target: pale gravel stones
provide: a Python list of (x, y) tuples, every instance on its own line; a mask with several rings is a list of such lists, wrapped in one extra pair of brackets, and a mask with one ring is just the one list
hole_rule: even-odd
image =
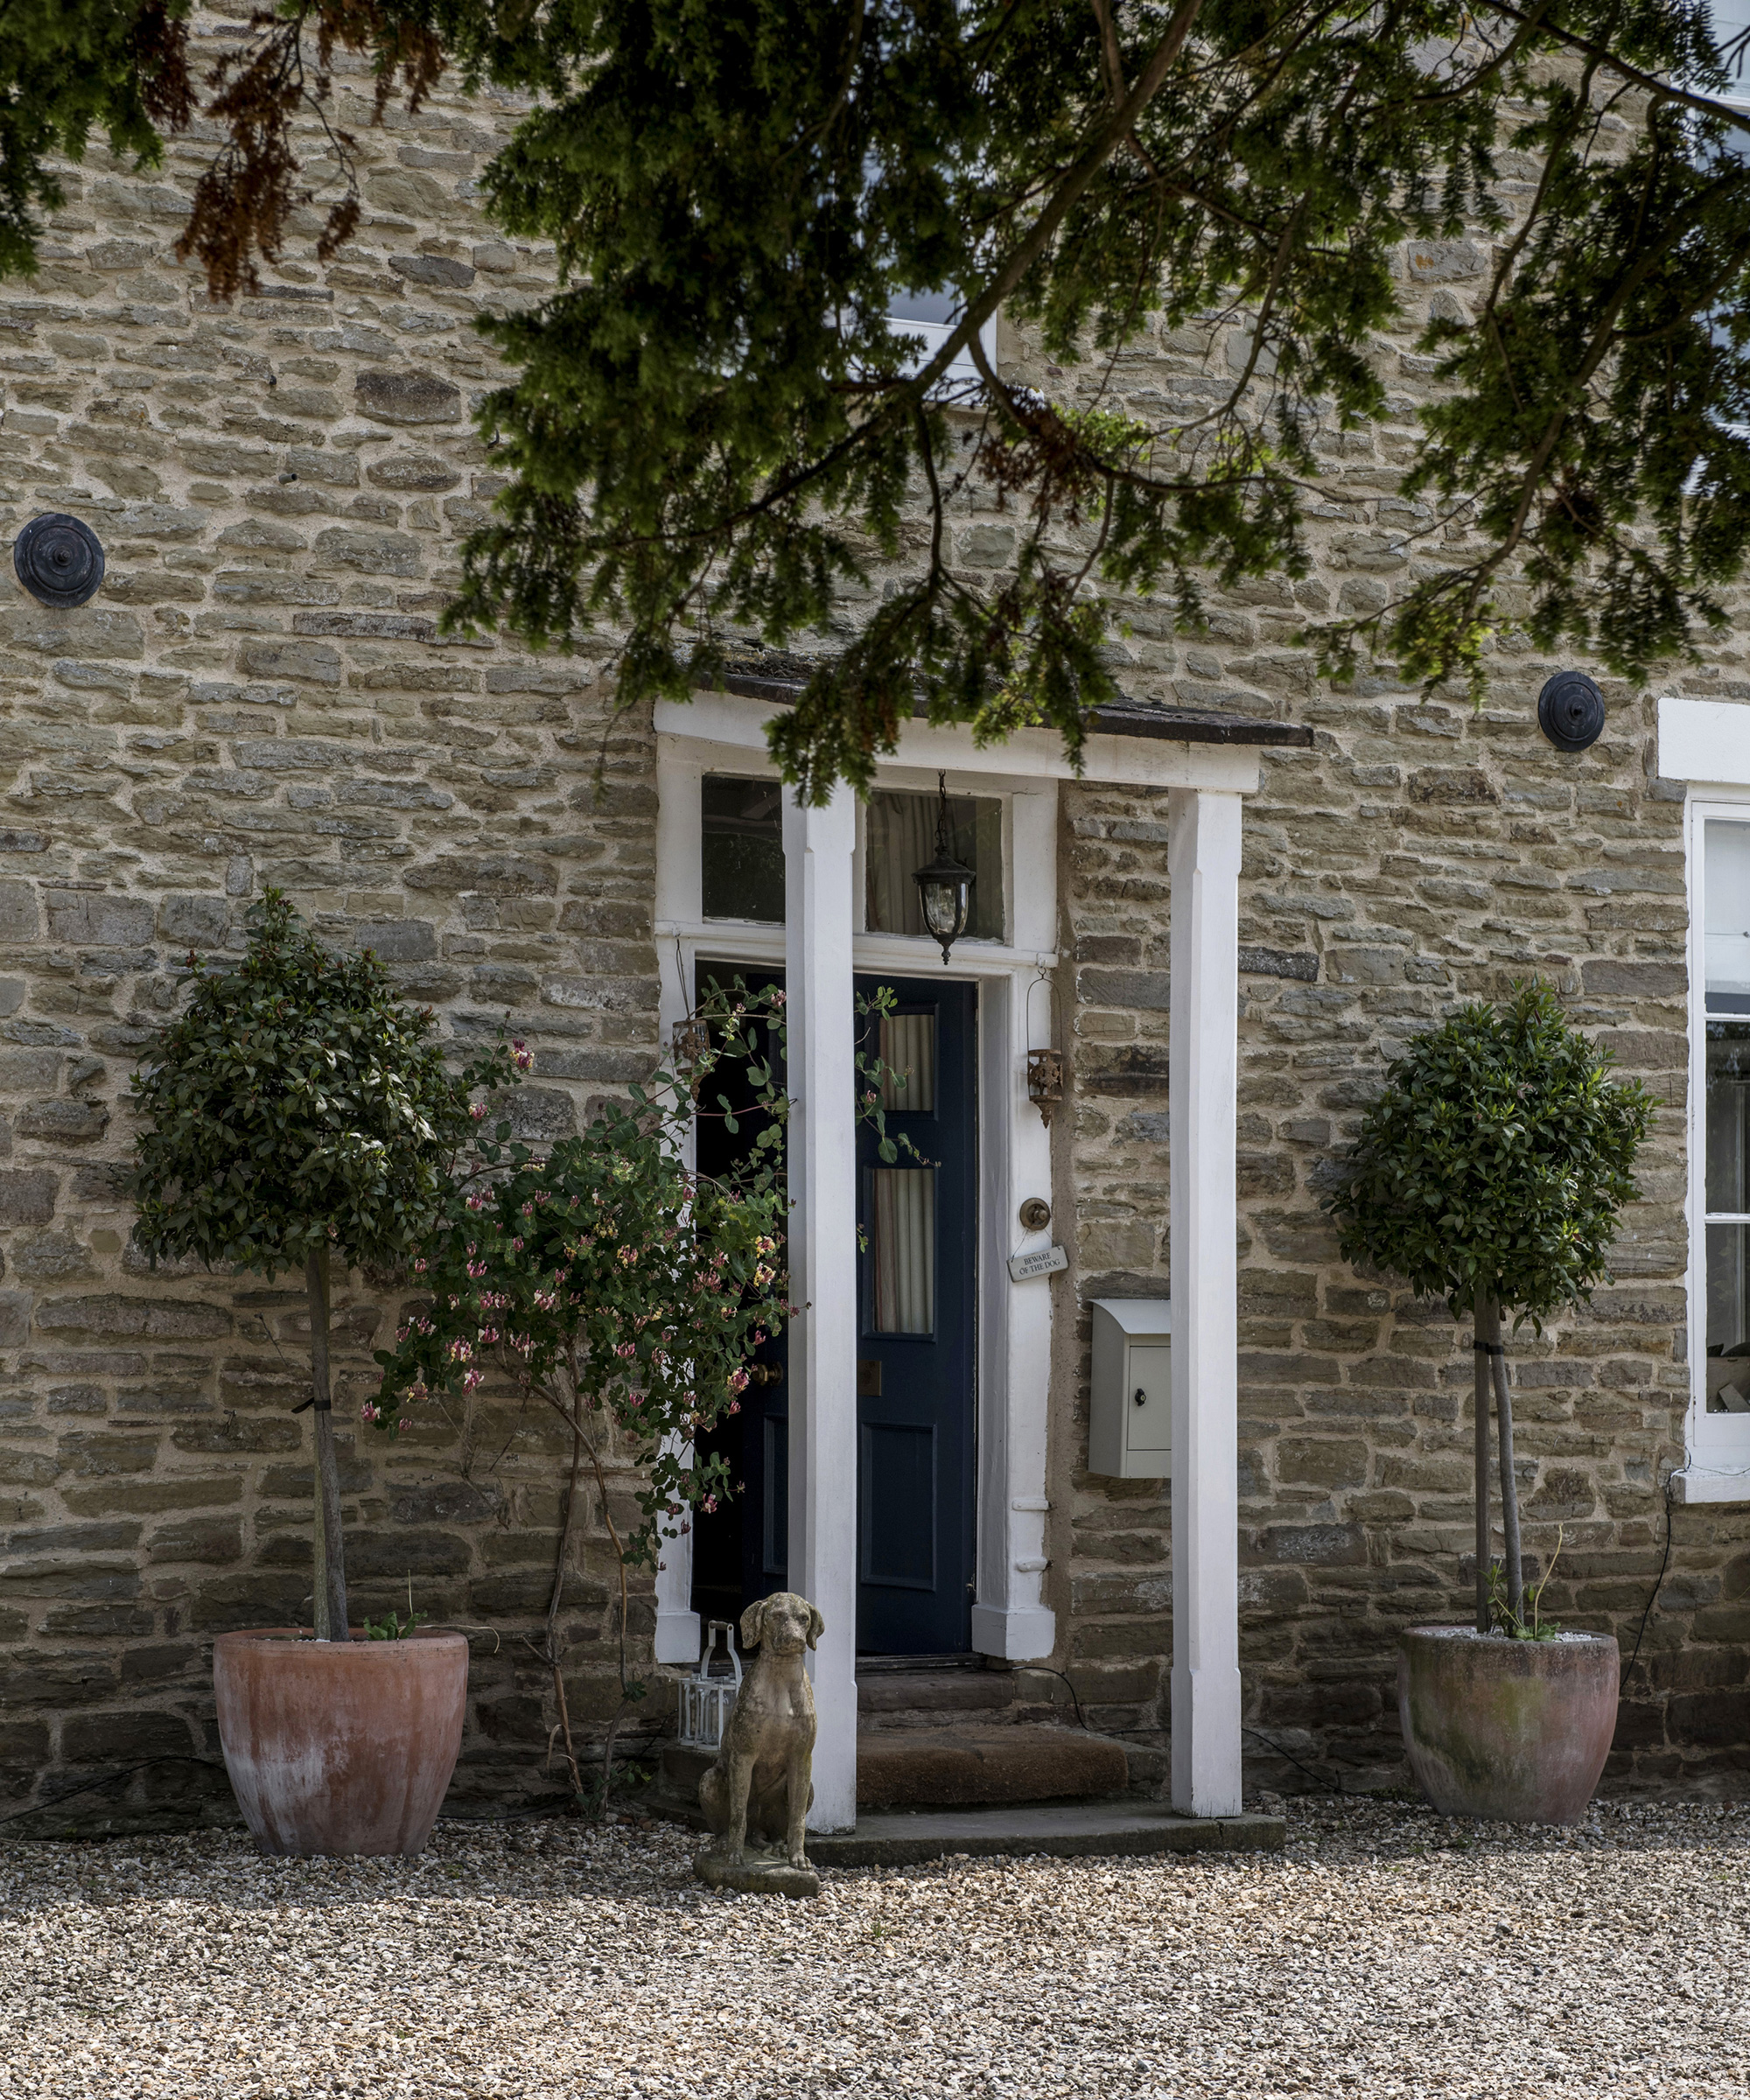
[(937, 2096), (1378, 2095), (1481, 2100), (1526, 2090), (1559, 2100), (1630, 2093), (1700, 2100), (1745, 2092), (1750, 1808), (1603, 1805), (1582, 1830), (1522, 1831), (1450, 1822), (1409, 1804), (1317, 1800), (1292, 1804), (1286, 1855), (1060, 1862), (1015, 1859), (828, 1874), (812, 1904), (709, 1894), (690, 1879), (687, 1834), (620, 1824), (598, 1832), (570, 1822), (444, 1827), (418, 1862), (267, 1862), (232, 1834), (0, 1848), (0, 2096), (41, 2100), (268, 2100), (328, 2093), (406, 2100), (764, 2100), (841, 2093), (933, 2100)]

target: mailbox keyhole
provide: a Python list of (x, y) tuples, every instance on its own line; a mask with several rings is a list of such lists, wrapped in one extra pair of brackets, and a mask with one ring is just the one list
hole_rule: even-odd
[(1145, 1405), (1147, 1397), (1145, 1389), (1139, 1387), (1136, 1390), (1134, 1396), (1134, 1404), (1138, 1407)]

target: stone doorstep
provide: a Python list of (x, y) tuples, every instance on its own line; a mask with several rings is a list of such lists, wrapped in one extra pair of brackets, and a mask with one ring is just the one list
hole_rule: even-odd
[[(862, 1810), (851, 1832), (808, 1835), (808, 1858), (817, 1866), (844, 1868), (917, 1865), (961, 1855), (971, 1858), (1046, 1856), (1055, 1858), (1143, 1856), (1201, 1852), (1281, 1852), (1285, 1839), (1285, 1821), (1277, 1816), (1247, 1813), (1229, 1817), (1185, 1816), (1163, 1803), (1123, 1799), (996, 1805), (930, 1810)], [(702, 1830), (704, 1824), (696, 1806), (658, 1796), (641, 1803), (648, 1812)]]
[(962, 1713), (1012, 1712), (1018, 1691), (1014, 1677), (1005, 1673), (945, 1670), (938, 1672), (887, 1672), (860, 1676), (858, 1683), (859, 1727), (917, 1727), (934, 1725), (940, 1718)]
[(1129, 1763), (1122, 1743), (1088, 1732), (1047, 1726), (1012, 1724), (994, 1726), (954, 1725), (876, 1732), (859, 1731), (858, 1744), (858, 1809), (935, 1809), (1124, 1795), (1130, 1784)]
[[(1133, 1777), (1125, 1747), (1111, 1739), (1071, 1729), (1012, 1723), (1005, 1725), (917, 1727), (877, 1732), (860, 1730), (858, 1740), (858, 1810), (955, 1809), (1124, 1796)], [(713, 1754), (670, 1741), (662, 1747), (660, 1783), (651, 1806), (696, 1822), (698, 1781), (714, 1760)]]
[(1164, 1804), (1124, 1800), (1004, 1805), (931, 1811), (861, 1810), (850, 1833), (809, 1834), (806, 1847), (811, 1862), (830, 1867), (915, 1865), (962, 1854), (975, 1858), (1042, 1855), (1056, 1858), (1147, 1855), (1197, 1852), (1280, 1852), (1284, 1845), (1285, 1823), (1279, 1817), (1252, 1813), (1222, 1818), (1183, 1816)]

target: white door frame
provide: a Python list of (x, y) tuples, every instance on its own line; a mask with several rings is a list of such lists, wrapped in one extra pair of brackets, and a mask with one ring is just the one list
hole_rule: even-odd
[[(1017, 1216), (1028, 1196), (1052, 1196), (1049, 1135), (1026, 1091), (1027, 1050), (1050, 1046), (1052, 971), (1055, 967), (1057, 781), (955, 766), (955, 793), (1002, 795), (1009, 942), (958, 942), (947, 968), (931, 941), (861, 931), (863, 826), (857, 827), (852, 969), (973, 983), (977, 987), (978, 1122), (977, 1398), (973, 1649), (1012, 1661), (1049, 1657), (1056, 1641), (1055, 1614), (1044, 1605), (1046, 1433), (1053, 1300), (1047, 1280), (1013, 1284), (1005, 1266), (1010, 1255), (1049, 1243), (1046, 1233), (1027, 1235)], [(658, 735), (657, 941), (662, 1036), (690, 1012), (696, 963), (702, 958), (774, 967), (787, 961), (786, 928), (701, 918), (700, 784), (706, 773), (776, 778), (764, 740), (765, 707), (734, 702), (740, 720), (700, 724), (705, 704), (678, 712), (690, 733)], [(665, 1542), (657, 1582), (657, 1660), (684, 1664), (698, 1657), (702, 1628), (690, 1606), (691, 1536)], [(878, 769), (878, 787), (933, 790), (936, 778), (928, 768), (894, 765)]]

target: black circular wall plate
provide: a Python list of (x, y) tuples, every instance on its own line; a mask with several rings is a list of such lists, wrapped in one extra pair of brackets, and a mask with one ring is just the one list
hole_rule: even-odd
[(83, 606), (95, 594), (105, 577), (105, 559), (102, 547), (94, 533), (79, 519), (65, 514), (50, 513), (32, 518), (19, 533), (14, 546), (14, 568), (21, 584), (37, 599), (46, 606), (66, 609)]
[(1606, 709), (1599, 686), (1586, 674), (1572, 669), (1556, 673), (1542, 686), (1537, 703), (1538, 723), (1547, 738), (1560, 750), (1573, 752), (1583, 751), (1597, 741), (1605, 728)]

